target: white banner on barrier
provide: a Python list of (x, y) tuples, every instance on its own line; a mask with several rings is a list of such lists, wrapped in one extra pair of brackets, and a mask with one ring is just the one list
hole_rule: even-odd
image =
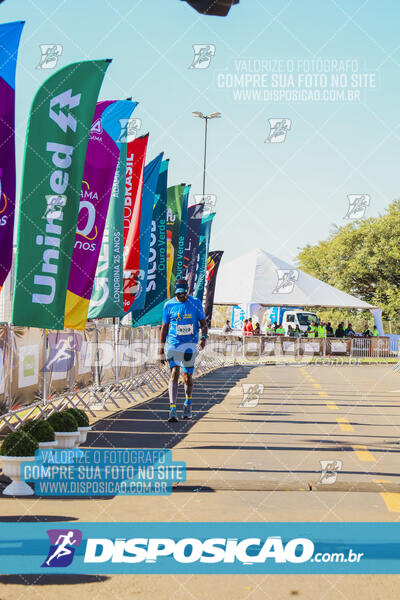
[(320, 343), (318, 342), (305, 342), (304, 347), (304, 351), (307, 353), (312, 353), (319, 354), (320, 348)]
[(248, 342), (246, 345), (246, 352), (250, 353), (258, 353), (259, 347), (258, 343), (256, 342)]
[(265, 342), (264, 345), (263, 353), (266, 354), (274, 353), (275, 346), (274, 342)]
[(93, 355), (94, 343), (89, 341), (82, 341), (82, 343), (78, 353), (78, 374), (81, 375), (90, 372), (93, 362)]
[(330, 344), (331, 348), (331, 352), (338, 353), (346, 353), (347, 347), (347, 346), (346, 342), (336, 341), (331, 341)]
[(295, 350), (295, 342), (289, 341), (283, 341), (283, 351), (286, 352), (294, 352)]
[(36, 345), (27, 345), (19, 347), (18, 364), (18, 387), (21, 388), (37, 384), (39, 379), (39, 345), (35, 344)]

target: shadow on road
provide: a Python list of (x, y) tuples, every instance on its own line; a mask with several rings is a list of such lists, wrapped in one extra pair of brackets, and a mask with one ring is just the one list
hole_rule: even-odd
[[(88, 438), (86, 445), (90, 447), (121, 448), (171, 448), (178, 444), (188, 433), (196, 421), (204, 417), (213, 406), (220, 403), (237, 382), (246, 377), (256, 367), (236, 366), (217, 370), (195, 380), (193, 394), (192, 409), (195, 417), (192, 421), (182, 420), (176, 423), (168, 423), (169, 406), (168, 391), (160, 396), (137, 406), (113, 414), (97, 422)], [(184, 389), (180, 384), (177, 405), (178, 415), (182, 412), (184, 400)]]
[(110, 577), (99, 575), (78, 575), (58, 574), (50, 575), (24, 574), (22, 575), (14, 574), (12, 575), (0, 575), (0, 583), (6, 585), (40, 586), (51, 585), (69, 585), (91, 583), (100, 583), (110, 579)]
[(48, 515), (11, 515), (9, 516), (0, 516), (0, 522), (33, 522), (31, 523), (39, 522), (43, 522), (50, 521), (48, 522), (57, 521), (75, 521), (79, 518), (70, 516)]

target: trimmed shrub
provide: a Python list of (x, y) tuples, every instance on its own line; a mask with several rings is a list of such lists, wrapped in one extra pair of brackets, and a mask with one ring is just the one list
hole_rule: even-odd
[(30, 421), (23, 426), (22, 430), (31, 435), (35, 439), (39, 442), (51, 442), (55, 440), (54, 430), (52, 426), (48, 421), (42, 420), (33, 420), (35, 421)]
[(39, 448), (38, 443), (33, 437), (23, 430), (21, 430), (9, 434), (4, 440), (0, 449), (0, 455), (5, 456), (25, 457), (34, 456), (36, 450)]
[(68, 412), (73, 415), (77, 422), (79, 427), (88, 427), (89, 425), (89, 420), (86, 413), (83, 410), (73, 407), (66, 409), (65, 412)]
[(53, 428), (55, 432), (73, 432), (77, 431), (78, 425), (77, 421), (71, 413), (66, 411), (61, 412), (52, 414), (47, 420)]

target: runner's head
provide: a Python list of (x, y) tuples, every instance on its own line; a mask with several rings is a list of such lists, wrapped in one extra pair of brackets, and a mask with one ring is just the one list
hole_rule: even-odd
[(188, 296), (188, 284), (186, 280), (182, 278), (175, 281), (175, 295), (177, 299), (181, 302), (185, 302), (187, 300)]

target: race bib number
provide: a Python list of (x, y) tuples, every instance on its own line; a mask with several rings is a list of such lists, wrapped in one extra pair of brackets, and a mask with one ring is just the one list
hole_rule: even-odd
[(177, 327), (176, 331), (177, 335), (183, 335), (181, 336), (189, 335), (193, 335), (194, 331), (193, 330), (193, 325), (192, 323), (190, 324), (178, 324)]

